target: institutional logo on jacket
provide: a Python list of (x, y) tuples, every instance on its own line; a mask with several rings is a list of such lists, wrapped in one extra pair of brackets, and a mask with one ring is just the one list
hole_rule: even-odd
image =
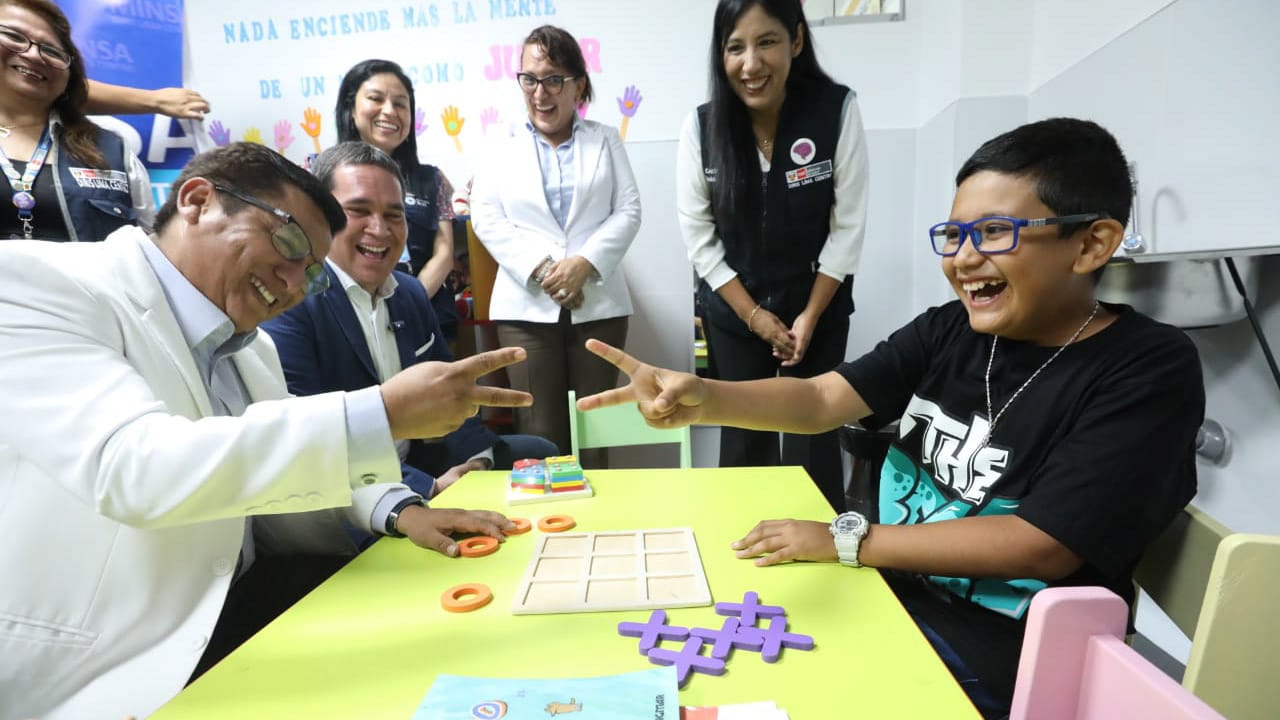
[(94, 168), (70, 167), (68, 169), (72, 177), (80, 188), (105, 189), (125, 193), (129, 192), (128, 176), (125, 172), (116, 170), (105, 170)]
[(793, 162), (798, 166), (802, 166), (808, 163), (814, 158), (817, 153), (817, 149), (813, 139), (806, 137), (801, 137), (794, 141), (790, 148), (790, 156)]
[(807, 185), (832, 178), (833, 173), (832, 160), (827, 160), (786, 172), (786, 176), (788, 189)]

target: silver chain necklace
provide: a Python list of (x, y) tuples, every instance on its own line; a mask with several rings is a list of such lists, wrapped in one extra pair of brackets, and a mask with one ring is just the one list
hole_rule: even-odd
[(987, 447), (999, 419), (1016, 399), (1031, 383), (1036, 377), (1064, 352), (1066, 348), (1074, 343), (1089, 324), (1094, 320), (1100, 306), (1096, 300), (1089, 316), (1070, 338), (1067, 343), (1063, 345), (1030, 376), (1011, 396), (997, 414), (992, 415), (993, 408), (991, 400), (990, 377), (998, 340), (998, 336), (994, 336), (984, 379), (985, 383), (987, 412), (987, 417), (991, 419), (984, 439), (979, 449)]

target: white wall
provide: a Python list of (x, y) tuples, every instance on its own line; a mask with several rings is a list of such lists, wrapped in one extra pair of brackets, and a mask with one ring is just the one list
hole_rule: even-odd
[(836, 80), (851, 87), (858, 93), (864, 124), (869, 129), (896, 128), (914, 128), (918, 123), (918, 95), (913, 88), (903, 88), (903, 80), (920, 77), (920, 22), (879, 22), (875, 23), (813, 27), (814, 43), (820, 63)]
[(1122, 3), (1111, 0), (1040, 0), (1033, 4), (1034, 10), (1030, 35), (1035, 38), (1030, 54), (1030, 81), (1032, 87), (1039, 87), (1150, 18), (1175, 0), (1126, 0)]
[(962, 99), (974, 97), (999, 96), (1025, 93), (1029, 83), (1028, 67), (1024, 60), (1031, 52), (1032, 36), (1028, 30), (1035, 5), (1021, 0), (981, 0), (965, 2), (913, 2), (908, 9), (909, 19), (919, 18), (923, 25), (921, 46), (924, 54), (919, 82), (921, 99), (918, 123), (923, 124), (943, 109)]
[[(1136, 162), (1142, 195), (1139, 206), (1151, 252), (1165, 253), (1280, 245), (1268, 218), (1258, 211), (1273, 202), (1280, 179), (1280, 134), (1275, 133), (1275, 118), (1280, 111), (1280, 46), (1273, 34), (1280, 25), (1280, 4), (1264, 0), (1178, 0), (1032, 90), (1030, 118), (1077, 114), (1097, 120), (1116, 135), (1131, 161)], [(1091, 36), (1083, 25), (1070, 36), (1045, 28), (1045, 33), (1066, 40)]]

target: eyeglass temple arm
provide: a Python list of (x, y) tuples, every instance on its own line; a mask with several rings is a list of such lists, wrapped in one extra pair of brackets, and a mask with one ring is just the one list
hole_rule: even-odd
[(1026, 227), (1038, 227), (1052, 225), (1067, 224), (1079, 222), (1090, 222), (1108, 217), (1106, 213), (1097, 212), (1093, 213), (1085, 213), (1049, 218), (1043, 218), (1028, 220), (1024, 221)]

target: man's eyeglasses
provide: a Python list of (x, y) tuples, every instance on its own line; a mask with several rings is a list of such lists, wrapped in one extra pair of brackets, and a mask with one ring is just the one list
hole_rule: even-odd
[(529, 94), (536, 92), (537, 87), (541, 84), (547, 92), (553, 95), (559, 95), (567, 81), (575, 79), (575, 76), (551, 75), (539, 79), (530, 73), (518, 73), (516, 77), (523, 91)]
[[(215, 190), (228, 194), (244, 202), (267, 212), (283, 222), (271, 235), (271, 243), (278, 253), (291, 262), (301, 260), (309, 256), (314, 257), (313, 247), (303, 228), (290, 213), (234, 189), (214, 183)], [(329, 288), (329, 280), (322, 264), (318, 262), (313, 262), (305, 266), (306, 291), (308, 295), (320, 294)]]
[(67, 69), (72, 61), (72, 53), (52, 44), (34, 42), (23, 32), (8, 26), (0, 25), (0, 44), (6, 49), (16, 54), (25, 53), (31, 46), (35, 45), (41, 58), (49, 65), (56, 69)]
[(937, 255), (948, 257), (956, 255), (967, 237), (975, 250), (986, 255), (1006, 253), (1016, 249), (1021, 228), (1080, 223), (1089, 223), (1109, 216), (1105, 213), (1096, 212), (1047, 218), (1025, 219), (1003, 216), (992, 216), (981, 218), (970, 223), (945, 222), (934, 225), (928, 231), (932, 248)]

